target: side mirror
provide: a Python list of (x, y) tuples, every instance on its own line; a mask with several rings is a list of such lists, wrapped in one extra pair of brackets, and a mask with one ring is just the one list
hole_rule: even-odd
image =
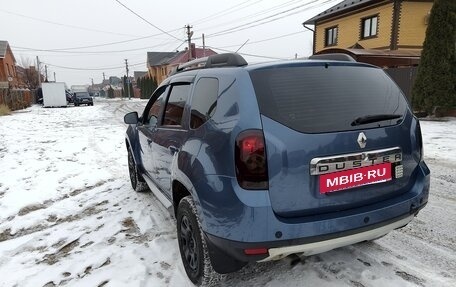
[(138, 113), (136, 112), (130, 112), (124, 116), (124, 122), (127, 124), (137, 124), (139, 120), (138, 117)]

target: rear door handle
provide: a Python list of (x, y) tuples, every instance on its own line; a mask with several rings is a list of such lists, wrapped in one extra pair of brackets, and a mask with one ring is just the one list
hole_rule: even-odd
[(169, 149), (172, 155), (178, 152), (179, 150), (177, 147), (173, 146), (169, 146)]

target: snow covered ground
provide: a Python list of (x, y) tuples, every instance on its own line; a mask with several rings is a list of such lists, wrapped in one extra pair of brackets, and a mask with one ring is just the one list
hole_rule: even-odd
[[(124, 136), (123, 115), (129, 111), (142, 109), (146, 101), (98, 100), (93, 107), (72, 107), (57, 109), (44, 109), (37, 106), (0, 118), (0, 286), (192, 286), (185, 274), (179, 255), (174, 221), (151, 193), (134, 193), (129, 184)], [(219, 285), (227, 286), (456, 286), (456, 119), (444, 122), (422, 121), (426, 160), (432, 171), (431, 193), (428, 205), (411, 224), (374, 242), (357, 244), (306, 258), (297, 258), (262, 264), (253, 264), (229, 276)]]

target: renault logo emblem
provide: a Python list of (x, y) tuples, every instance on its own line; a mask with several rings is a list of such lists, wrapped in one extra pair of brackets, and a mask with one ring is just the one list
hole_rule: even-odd
[(367, 138), (365, 134), (362, 132), (361, 132), (358, 137), (357, 141), (360, 147), (361, 148), (365, 148), (367, 142)]

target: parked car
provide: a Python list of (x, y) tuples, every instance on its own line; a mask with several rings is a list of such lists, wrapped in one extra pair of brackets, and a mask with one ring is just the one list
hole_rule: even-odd
[(88, 106), (93, 106), (93, 99), (89, 94), (88, 92), (75, 92), (73, 98), (74, 105), (77, 106), (84, 104), (85, 104)]
[(250, 65), (238, 54), (221, 54), (197, 60), (181, 66), (155, 90), (140, 117), (136, 111), (126, 114), (123, 120), (129, 125), (126, 132), (126, 144), (131, 185), (135, 191), (151, 190), (176, 218), (178, 243), (185, 271), (192, 282), (198, 285), (210, 285), (217, 281), (220, 275), (238, 270), (249, 262), (260, 262), (279, 259), (294, 253), (310, 255), (367, 240), (373, 240), (408, 224), (427, 203), (430, 184), (430, 172), (424, 161), (420, 125), (399, 88), (380, 68), (356, 62), (348, 56), (326, 55), (319, 59), (284, 61)]
[(69, 91), (71, 90), (65, 90), (66, 98), (67, 102), (69, 103), (73, 103), (73, 94)]

